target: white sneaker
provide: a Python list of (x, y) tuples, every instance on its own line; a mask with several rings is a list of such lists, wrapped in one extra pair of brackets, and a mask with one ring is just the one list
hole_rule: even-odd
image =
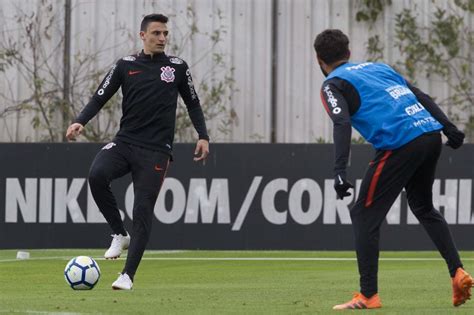
[(133, 283), (128, 275), (129, 274), (123, 273), (125, 274), (120, 274), (117, 280), (112, 284), (112, 288), (115, 290), (131, 290), (133, 286)]
[(112, 234), (113, 239), (111, 244), (108, 250), (105, 252), (104, 257), (107, 259), (114, 259), (119, 258), (123, 250), (128, 249), (130, 242), (130, 237), (128, 233), (126, 234), (128, 235), (124, 236), (120, 234)]

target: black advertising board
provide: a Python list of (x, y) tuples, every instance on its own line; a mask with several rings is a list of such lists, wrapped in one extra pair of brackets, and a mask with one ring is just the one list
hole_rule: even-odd
[[(154, 210), (153, 230), (148, 249), (283, 249), (304, 250), (353, 250), (353, 240), (349, 212), (354, 196), (337, 201), (333, 186), (333, 146), (329, 144), (211, 144), (211, 156), (205, 166), (193, 162), (194, 144), (176, 144), (175, 155)], [(87, 180), (89, 165), (103, 144), (6, 144), (0, 144), (0, 248), (105, 248), (109, 244), (111, 232), (90, 195)], [(434, 204), (445, 216), (459, 249), (473, 250), (474, 217), (472, 212), (474, 167), (474, 145), (466, 145), (458, 150), (443, 148), (433, 189)], [(382, 228), (381, 248), (388, 250), (433, 250), (434, 246), (407, 206), (406, 199), (403, 192), (390, 211)], [(130, 175), (115, 181), (112, 186), (127, 227), (131, 231), (133, 194)], [(348, 178), (358, 186), (368, 163), (373, 155), (373, 149), (367, 145), (353, 145)]]

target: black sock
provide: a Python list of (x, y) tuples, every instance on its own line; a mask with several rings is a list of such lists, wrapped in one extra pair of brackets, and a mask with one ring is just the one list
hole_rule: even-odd
[(376, 292), (360, 292), (368, 299), (369, 299), (376, 294), (378, 293)]
[(126, 230), (125, 230), (123, 226), (122, 228), (114, 231), (113, 232), (118, 235), (126, 236), (127, 234)]
[(449, 269), (449, 271), (451, 278), (454, 278), (457, 270), (459, 268), (463, 268), (463, 265), (459, 265)]

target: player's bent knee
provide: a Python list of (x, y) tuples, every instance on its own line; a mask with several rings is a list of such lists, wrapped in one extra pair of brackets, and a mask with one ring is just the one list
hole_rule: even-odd
[(89, 173), (88, 178), (89, 183), (91, 187), (95, 187), (100, 186), (107, 185), (108, 183), (107, 177), (105, 173), (99, 169), (95, 168), (92, 168)]
[(428, 214), (432, 212), (430, 211), (433, 211), (433, 207), (430, 205), (422, 205), (414, 206), (410, 205), (410, 208), (415, 217), (419, 218), (423, 217)]

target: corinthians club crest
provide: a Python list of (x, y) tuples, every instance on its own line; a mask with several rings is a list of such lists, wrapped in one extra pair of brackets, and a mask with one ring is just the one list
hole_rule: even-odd
[(173, 82), (175, 78), (174, 71), (175, 73), (175, 69), (169, 66), (164, 66), (166, 67), (161, 67), (161, 80), (162, 80), (168, 83)]

